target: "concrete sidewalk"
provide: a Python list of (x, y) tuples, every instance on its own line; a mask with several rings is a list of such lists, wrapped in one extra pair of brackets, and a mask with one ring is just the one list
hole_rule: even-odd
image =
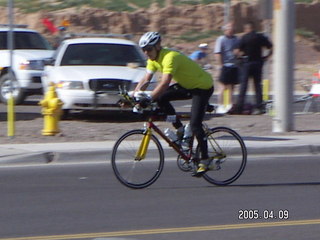
[[(4, 144), (0, 145), (0, 165), (17, 164), (34, 164), (56, 162), (84, 162), (105, 161), (110, 160), (113, 146), (115, 141), (110, 141), (88, 142), (75, 142), (53, 143), (21, 144)], [(248, 158), (250, 161), (250, 156), (269, 156), (274, 155), (278, 156), (283, 155), (320, 155), (320, 134), (315, 135), (304, 135), (282, 136), (257, 136), (243, 136), (248, 152)], [(166, 151), (166, 156), (176, 156), (173, 151)], [(162, 146), (165, 149), (169, 149), (168, 144), (163, 142)]]

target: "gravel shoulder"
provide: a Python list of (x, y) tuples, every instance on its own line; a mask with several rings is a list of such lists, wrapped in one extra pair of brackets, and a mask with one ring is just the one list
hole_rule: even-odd
[[(6, 137), (7, 125), (5, 112), (0, 112), (0, 144), (35, 143), (75, 142), (85, 142), (98, 141), (115, 140), (124, 133), (129, 130), (135, 129), (143, 127), (144, 119), (140, 116), (135, 115), (130, 112), (116, 112), (82, 113), (74, 114), (73, 119), (69, 120), (61, 121), (59, 125), (62, 132), (54, 136), (42, 136), (41, 131), (43, 128), (43, 119), (40, 113), (29, 113), (18, 111), (16, 117), (16, 135), (13, 139)], [(206, 114), (206, 122), (210, 127), (223, 126), (230, 127), (238, 132), (243, 136), (279, 136), (302, 135), (311, 135), (320, 133), (320, 114), (316, 113), (309, 113), (305, 114), (294, 114), (295, 131), (280, 134), (272, 132), (272, 127), (273, 117), (269, 115), (224, 115)], [(156, 124), (162, 129), (167, 127), (171, 127), (171, 124), (164, 121), (160, 121)], [(184, 122), (188, 121), (186, 118)]]

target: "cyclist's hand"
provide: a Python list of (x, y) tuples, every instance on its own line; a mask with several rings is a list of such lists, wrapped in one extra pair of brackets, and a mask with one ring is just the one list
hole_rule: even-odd
[(139, 99), (146, 97), (150, 97), (150, 96), (147, 92), (143, 91), (134, 91), (131, 93), (134, 98), (138, 100), (137, 101), (139, 101)]
[(134, 97), (136, 93), (135, 89), (134, 91), (129, 91), (128, 94), (129, 97), (134, 98)]
[(147, 108), (151, 103), (151, 97), (147, 96), (140, 98), (139, 101), (139, 106), (142, 108)]

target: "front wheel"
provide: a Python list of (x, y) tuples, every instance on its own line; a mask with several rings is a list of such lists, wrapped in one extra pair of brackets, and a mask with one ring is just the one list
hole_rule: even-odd
[(150, 140), (146, 154), (142, 159), (137, 159), (137, 153), (139, 150), (142, 140), (145, 135), (145, 130), (133, 130), (126, 133), (118, 139), (113, 148), (111, 161), (113, 170), (117, 178), (121, 183), (130, 188), (139, 189), (147, 187), (154, 183), (158, 178), (163, 170), (164, 162), (164, 152), (162, 147), (158, 139), (153, 135), (151, 135)]
[(247, 160), (247, 151), (244, 142), (239, 134), (233, 130), (225, 127), (216, 127), (218, 128), (208, 129), (207, 133), (208, 145), (208, 151), (209, 157), (213, 159), (209, 167), (210, 170), (206, 172), (203, 176), (204, 179), (211, 183), (218, 185), (226, 185), (230, 184), (238, 179), (243, 172), (245, 168)]

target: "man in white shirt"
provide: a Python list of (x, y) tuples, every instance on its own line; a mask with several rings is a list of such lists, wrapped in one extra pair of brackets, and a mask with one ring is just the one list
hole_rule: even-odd
[[(224, 35), (220, 36), (216, 41), (214, 52), (220, 67), (220, 75), (219, 79), (220, 87), (219, 85), (218, 103), (219, 105), (218, 112), (224, 113), (228, 111), (231, 107), (233, 103), (232, 98), (235, 85), (239, 83), (238, 72), (238, 68), (236, 64), (236, 56), (234, 51), (237, 47), (239, 40), (234, 34), (234, 28), (232, 23), (228, 23), (223, 27)], [(227, 106), (227, 109), (224, 108), (224, 91), (228, 89), (228, 102), (230, 106)]]

